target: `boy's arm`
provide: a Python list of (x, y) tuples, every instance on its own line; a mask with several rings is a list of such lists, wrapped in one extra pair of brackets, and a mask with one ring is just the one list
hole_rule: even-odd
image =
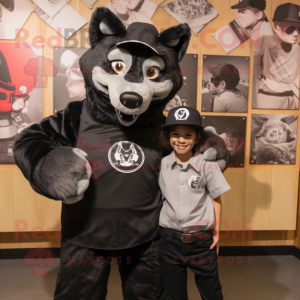
[(220, 196), (215, 199), (212, 199), (213, 204), (214, 208), (215, 218), (215, 225), (214, 229), (219, 235), (220, 230), (221, 216), (222, 212), (222, 208), (221, 197)]

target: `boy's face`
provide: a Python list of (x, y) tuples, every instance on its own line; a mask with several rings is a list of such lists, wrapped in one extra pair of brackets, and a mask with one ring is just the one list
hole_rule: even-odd
[(280, 22), (280, 24), (276, 26), (275, 31), (277, 36), (284, 42), (290, 44), (295, 44), (297, 41), (299, 37), (300, 25), (299, 23), (291, 22)]
[(171, 145), (175, 152), (182, 155), (192, 151), (194, 145), (198, 143), (199, 142), (196, 131), (193, 127), (184, 125), (178, 125), (171, 130), (169, 134), (170, 142)]
[(242, 28), (246, 28), (255, 26), (258, 21), (260, 20), (261, 16), (259, 13), (257, 14), (248, 8), (240, 8), (242, 9), (238, 9), (237, 20), (239, 24)]
[(217, 78), (213, 76), (212, 76), (209, 81), (208, 86), (209, 91), (214, 93), (218, 93), (218, 94), (222, 92), (224, 90), (225, 86), (226, 86), (225, 81), (221, 81), (217, 87), (215, 86), (214, 82)]

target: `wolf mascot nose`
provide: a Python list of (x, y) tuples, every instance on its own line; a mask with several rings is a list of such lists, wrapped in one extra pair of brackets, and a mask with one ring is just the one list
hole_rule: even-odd
[(133, 108), (131, 109), (138, 107), (142, 104), (143, 100), (143, 98), (138, 94), (134, 92), (125, 92), (120, 95), (120, 100), (123, 105), (128, 108)]
[[(183, 79), (180, 73), (179, 64), (187, 49), (190, 37), (190, 30), (187, 24), (181, 24), (170, 28), (158, 34), (155, 27), (136, 37), (131, 33), (131, 42), (121, 43), (120, 39), (129, 34), (120, 20), (108, 8), (97, 8), (92, 17), (89, 30), (91, 47), (80, 59), (80, 67), (85, 80), (86, 96), (84, 100), (70, 102), (66, 108), (23, 130), (17, 137), (14, 148), (15, 161), (35, 191), (48, 198), (63, 201), (61, 218), (62, 230), (60, 269), (56, 285), (54, 300), (94, 299), (105, 300), (113, 250), (118, 255), (124, 299), (164, 300), (164, 293), (159, 255), (160, 243), (159, 216), (162, 204), (161, 193), (158, 183), (158, 175), (163, 151), (159, 135), (164, 121), (163, 110), (167, 102), (171, 100), (180, 89)], [(229, 152), (224, 150), (226, 145), (218, 136), (208, 131), (202, 131), (203, 146), (213, 148), (207, 156), (228, 164)], [(126, 76), (134, 69), (129, 81)], [(135, 24), (132, 28), (140, 27)]]

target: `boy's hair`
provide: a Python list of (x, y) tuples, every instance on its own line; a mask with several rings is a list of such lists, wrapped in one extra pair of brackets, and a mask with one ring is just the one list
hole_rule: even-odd
[[(169, 127), (165, 130), (162, 130), (160, 136), (160, 140), (162, 144), (163, 148), (169, 151), (173, 150), (172, 146), (170, 144), (170, 136), (169, 138), (170, 132), (176, 127), (181, 125), (175, 125)], [(197, 147), (198, 149), (200, 148), (201, 136), (202, 131), (199, 130), (192, 126), (189, 127), (191, 127), (195, 130), (196, 136), (198, 139), (198, 143), (194, 145), (193, 149), (192, 149), (195, 154)]]
[(261, 11), (263, 14), (263, 16), (258, 20), (259, 21), (257, 22), (262, 21), (266, 19), (266, 15), (265, 15), (264, 11), (261, 10), (257, 8), (250, 6), (247, 8), (256, 14), (260, 13)]
[(226, 81), (220, 78), (214, 78), (213, 82), (211, 83), (217, 88), (219, 86), (222, 81), (224, 81), (226, 85), (225, 88), (227, 90), (234, 90), (238, 84), (235, 85), (230, 83), (231, 82), (226, 82)]

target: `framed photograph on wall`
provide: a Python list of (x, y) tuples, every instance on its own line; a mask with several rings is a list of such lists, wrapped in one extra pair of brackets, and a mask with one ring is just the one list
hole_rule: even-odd
[(48, 81), (43, 80), (48, 74), (43, 73), (43, 65), (44, 61), (42, 55), (42, 49), (35, 49), (32, 45), (28, 44), (5, 43), (1, 41), (0, 46), (0, 75), (1, 89), (0, 112), (0, 164), (14, 164), (13, 149), (14, 143), (17, 136), (21, 131), (34, 123), (41, 122), (43, 115), (43, 87), (40, 83)]
[(212, 20), (218, 16), (218, 12), (214, 8), (207, 0), (201, 0), (197, 1), (191, 0), (176, 0), (163, 5), (161, 6), (176, 20), (180, 23), (186, 23), (190, 26), (191, 30), (197, 33), (203, 28), (205, 24), (209, 23)]
[(165, 113), (170, 111), (174, 107), (182, 106), (186, 106), (190, 107), (197, 108), (197, 91), (198, 69), (198, 54), (186, 54), (180, 63), (180, 68), (183, 78), (183, 84), (181, 88), (172, 100), (168, 102), (164, 110)]
[(204, 55), (203, 54), (202, 75), (201, 112), (222, 112), (243, 113), (247, 113), (248, 109), (249, 81), (250, 68), (249, 65), (249, 57), (239, 56)]
[(53, 58), (55, 67), (57, 68), (58, 74), (54, 77), (53, 84), (53, 113), (55, 114), (56, 111), (61, 110), (65, 108), (69, 102), (81, 100), (85, 99), (86, 91), (83, 76), (80, 70), (79, 64), (79, 60), (82, 55), (89, 49), (87, 48), (55, 48)]
[(153, 24), (151, 19), (155, 12), (158, 6), (157, 4), (148, 0), (133, 0), (129, 1), (119, 0), (112, 0), (105, 6), (108, 8), (121, 20), (123, 24), (127, 27), (134, 22), (139, 22)]
[(258, 114), (254, 114), (251, 119), (251, 130), (250, 153), (250, 164), (264, 165), (287, 164), (295, 164), (295, 160), (297, 140), (298, 115)]
[(231, 154), (231, 158), (229, 162), (228, 168), (244, 168), (245, 152), (246, 129), (247, 117), (229, 116), (219, 116), (205, 115), (207, 116), (202, 116), (203, 126), (205, 128), (209, 126), (213, 127), (216, 131), (219, 136), (226, 142), (227, 147)]

